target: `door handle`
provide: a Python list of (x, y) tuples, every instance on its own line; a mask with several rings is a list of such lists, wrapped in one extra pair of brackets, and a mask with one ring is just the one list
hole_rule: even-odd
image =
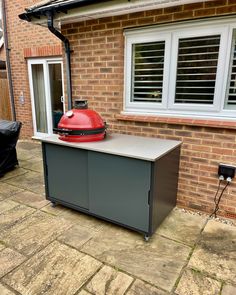
[(64, 96), (60, 96), (62, 97), (60, 99), (63, 104), (64, 102)]

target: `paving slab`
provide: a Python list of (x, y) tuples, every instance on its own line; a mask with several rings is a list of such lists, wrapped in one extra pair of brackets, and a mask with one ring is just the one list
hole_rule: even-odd
[(14, 293), (8, 289), (2, 284), (0, 282), (0, 294), (3, 295), (15, 295), (15, 293)]
[(108, 266), (104, 266), (92, 279), (88, 284), (86, 287), (87, 290), (93, 294), (100, 295), (115, 295), (113, 294), (119, 295), (123, 295), (131, 284), (133, 280), (133, 278), (127, 275)]
[(186, 262), (191, 249), (190, 247), (181, 244), (155, 234), (148, 243), (143, 241), (141, 235), (115, 226), (107, 226), (106, 228), (101, 230), (101, 234), (96, 235), (81, 248), (82, 251), (91, 255), (104, 262), (114, 266), (128, 273), (153, 284), (157, 287), (163, 288), (165, 290), (170, 291), (174, 285), (178, 277), (180, 271)]
[(20, 223), (25, 218), (35, 212), (35, 209), (23, 205), (19, 205), (15, 207), (0, 214), (0, 230), (1, 228), (0, 235), (0, 240), (5, 233), (10, 231), (11, 228), (18, 223)]
[(4, 182), (0, 181), (0, 201), (1, 201), (9, 197), (18, 192), (22, 191), (22, 189), (16, 186), (13, 186)]
[(75, 210), (67, 208), (67, 207), (59, 205), (55, 205), (57, 206), (52, 208), (50, 204), (41, 209), (41, 211), (49, 213), (53, 215), (62, 216), (67, 220), (71, 221), (72, 223), (82, 225), (80, 226), (86, 227), (92, 229), (99, 229), (108, 224), (110, 224), (107, 222), (102, 220)]
[(82, 286), (101, 266), (100, 262), (93, 258), (67, 246), (55, 241), (40, 252), (21, 265), (20, 267), (3, 278), (3, 281), (21, 294), (30, 294), (37, 295), (35, 294), (56, 295), (74, 295)]
[(35, 193), (43, 194), (45, 191), (44, 182), (42, 174), (37, 172), (30, 171), (22, 175), (20, 175), (10, 179), (6, 180), (6, 183), (10, 184), (23, 189), (31, 191)]
[(73, 247), (77, 249), (80, 249), (82, 245), (86, 243), (88, 241), (94, 236), (98, 233), (95, 229), (92, 229), (84, 227), (80, 225), (76, 225), (66, 231), (60, 236), (58, 238), (59, 241)]
[(31, 170), (37, 172), (43, 173), (43, 162), (41, 157), (34, 157), (34, 159), (32, 160), (22, 160), (18, 163), (20, 163), (20, 167), (25, 168), (23, 169)]
[(221, 283), (211, 278), (205, 276), (198, 272), (191, 269), (186, 269), (183, 274), (178, 285), (176, 290), (175, 291), (176, 294), (181, 295), (219, 295), (221, 287)]
[(74, 223), (77, 224), (81, 225), (90, 229), (94, 229), (98, 230), (103, 228), (105, 225), (105, 227), (110, 224), (110, 223), (101, 219), (97, 218), (94, 217), (72, 209), (68, 209), (63, 211), (62, 215), (65, 219), (69, 220)]
[(41, 157), (42, 159), (42, 151), (41, 146), (40, 144), (39, 148), (37, 148), (33, 150), (32, 151), (34, 158), (36, 158)]
[(59, 205), (57, 205), (54, 207), (51, 206), (51, 203), (49, 203), (49, 204), (42, 208), (41, 209), (42, 212), (48, 213), (55, 216), (58, 216), (62, 215), (64, 211), (68, 211), (69, 209), (66, 207)]
[(85, 290), (81, 290), (78, 294), (77, 292), (77, 295), (91, 295), (91, 293), (90, 293)]
[(7, 172), (1, 179), (3, 181), (4, 181), (11, 178), (27, 173), (27, 170), (19, 167), (16, 167), (12, 170)]
[(1, 236), (1, 240), (11, 246), (18, 251), (28, 256), (33, 254), (40, 250), (52, 241), (64, 231), (71, 227), (71, 223), (70, 223), (64, 219), (52, 216), (48, 214), (41, 212), (37, 212), (33, 214), (20, 223), (15, 225)]
[(27, 150), (17, 147), (17, 157), (20, 164), (21, 162), (22, 161), (29, 160), (34, 158), (35, 154), (34, 156), (33, 148), (31, 151)]
[(18, 140), (17, 147), (17, 151), (18, 159), (21, 160), (27, 160), (31, 159), (35, 157), (42, 157), (42, 155), (41, 144), (37, 143), (27, 142), (19, 142)]
[(14, 208), (15, 207), (20, 205), (18, 203), (8, 199), (4, 200), (6, 201), (1, 201), (0, 204), (0, 214), (4, 212)]
[(41, 144), (37, 142), (32, 141), (28, 141), (20, 140), (17, 142), (17, 150), (21, 149), (19, 150), (32, 151), (30, 152), (37, 150), (35, 151), (41, 150)]
[(5, 245), (1, 243), (0, 244), (0, 250), (1, 252), (4, 248), (5, 250)]
[(68, 210), (63, 212), (62, 216), (74, 223), (82, 226), (92, 230), (98, 230), (103, 228), (110, 224), (110, 222), (105, 221), (101, 219), (79, 212), (75, 210), (70, 209)]
[(26, 259), (24, 256), (17, 252), (11, 249), (7, 248), (3, 249), (5, 250), (0, 251), (0, 278), (7, 274), (9, 272), (20, 264)]
[(222, 290), (221, 295), (235, 295), (236, 293), (236, 286), (228, 285), (224, 285)]
[(92, 239), (83, 246), (81, 250), (88, 252), (90, 255), (93, 248), (94, 252), (94, 256), (101, 256), (106, 250), (111, 251), (117, 252), (125, 250), (131, 250), (139, 246), (141, 247), (144, 244), (141, 235), (135, 232), (127, 230), (117, 225), (118, 226), (108, 223), (98, 230), (98, 234)]
[(26, 190), (15, 194), (11, 199), (12, 200), (23, 204), (34, 208), (39, 209), (45, 206), (50, 202), (48, 201), (47, 201), (43, 195), (32, 193), (34, 192), (26, 191)]
[(156, 287), (150, 285), (138, 279), (135, 281), (130, 289), (126, 294), (127, 295), (167, 295), (171, 293), (168, 293), (156, 288)]
[(189, 267), (193, 268), (209, 273), (210, 275), (222, 280), (229, 281), (236, 282), (236, 227), (211, 220), (207, 224), (201, 236), (199, 243), (194, 251), (189, 263)]
[(177, 208), (172, 211), (157, 230), (156, 233), (174, 240), (182, 242), (188, 245), (193, 246), (198, 238), (201, 231), (206, 221), (207, 217), (196, 215), (186, 212), (183, 215), (183, 211)]

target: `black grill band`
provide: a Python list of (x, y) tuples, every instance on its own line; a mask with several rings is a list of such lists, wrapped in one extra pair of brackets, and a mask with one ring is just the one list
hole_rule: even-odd
[(53, 131), (61, 135), (70, 135), (77, 136), (92, 135), (99, 134), (105, 132), (106, 128), (107, 127), (102, 127), (104, 128), (100, 128), (89, 130), (72, 130), (60, 128), (53, 128)]

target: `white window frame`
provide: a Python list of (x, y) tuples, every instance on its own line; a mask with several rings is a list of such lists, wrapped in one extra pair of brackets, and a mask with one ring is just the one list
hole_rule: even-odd
[[(233, 29), (236, 29), (236, 22), (234, 18), (224, 18), (219, 19), (191, 21), (177, 24), (162, 25), (139, 29), (130, 29), (124, 32), (125, 40), (125, 60), (124, 77), (125, 81), (124, 86), (124, 114), (147, 115), (155, 115), (167, 116), (172, 115), (178, 117), (209, 118), (215, 118), (235, 119), (236, 115), (236, 110), (225, 109), (225, 101), (227, 93), (227, 87), (229, 72), (231, 48)], [(200, 104), (181, 104), (175, 103), (176, 79), (178, 52), (178, 40), (183, 38), (203, 36), (205, 35), (221, 35), (217, 70), (215, 88), (214, 101), (212, 105)], [(163, 90), (162, 103), (143, 102), (139, 103), (131, 101), (132, 81), (132, 44), (139, 43), (154, 42), (159, 40), (166, 41), (165, 46), (165, 51), (163, 83)]]
[[(50, 88), (49, 65), (52, 64), (61, 64), (62, 76), (62, 90), (63, 96), (64, 98), (64, 93), (63, 68), (63, 59), (61, 58), (52, 58), (40, 59), (37, 58), (33, 59), (29, 59), (28, 62), (28, 70), (29, 76), (30, 92), (31, 100), (32, 114), (33, 124), (34, 136), (39, 137), (43, 137), (46, 135), (44, 134), (52, 135), (53, 133), (52, 118), (51, 95)], [(37, 64), (43, 65), (44, 79), (45, 90), (46, 102), (46, 110), (47, 126), (48, 132), (46, 133), (38, 132), (37, 129), (37, 123), (35, 111), (34, 89), (33, 88), (32, 67), (32, 65), (39, 65)], [(63, 100), (63, 110), (65, 114), (65, 104)]]
[[(172, 55), (173, 61), (171, 64), (170, 73), (169, 94), (168, 107), (169, 109), (190, 110), (194, 108), (200, 111), (204, 111), (206, 108), (210, 111), (219, 111), (220, 109), (221, 96), (222, 90), (222, 86), (221, 82), (223, 79), (224, 67), (224, 63), (226, 52), (224, 45), (227, 40), (227, 31), (224, 27), (220, 26), (221, 27), (217, 27), (210, 29), (200, 29), (202, 28), (194, 29), (188, 29), (183, 32), (177, 32), (173, 33), (173, 39), (172, 46), (173, 53)], [(191, 103), (186, 104), (180, 103), (182, 104), (175, 103), (175, 99), (177, 71), (178, 49), (179, 39), (185, 38), (210, 36), (211, 35), (220, 35), (220, 44), (217, 69), (215, 83), (214, 100), (212, 105), (208, 104), (197, 104)]]
[[(221, 109), (225, 109), (230, 115), (232, 112), (232, 115), (236, 113), (236, 111), (235, 109), (231, 109), (225, 108), (228, 91), (227, 91), (230, 84), (231, 75), (230, 64), (231, 58), (232, 52), (231, 54), (233, 35), (233, 30), (236, 30), (236, 25), (232, 25), (231, 23), (229, 31), (229, 38), (228, 38), (230, 43), (229, 44), (228, 49), (226, 53), (226, 59), (224, 75), (225, 77), (225, 82), (223, 85), (223, 89), (224, 99), (222, 99), (221, 104)], [(235, 107), (236, 109), (236, 106)]]
[[(168, 87), (168, 76), (170, 61), (170, 55), (167, 50), (165, 50), (164, 57), (163, 79), (162, 94), (162, 103), (155, 103), (151, 102), (147, 104), (142, 102), (131, 102), (130, 100), (126, 100), (126, 108), (141, 109), (139, 108), (146, 109), (164, 109), (167, 107)], [(132, 52), (132, 45), (142, 43), (148, 43), (152, 42), (165, 41), (165, 48), (170, 46), (170, 34), (160, 33), (157, 37), (155, 33), (150, 32), (144, 36), (135, 36), (131, 38), (126, 38), (126, 49), (127, 47), (125, 62), (125, 69), (132, 69), (132, 59), (133, 61)], [(132, 86), (132, 70), (127, 70), (126, 73), (126, 96), (131, 98)]]

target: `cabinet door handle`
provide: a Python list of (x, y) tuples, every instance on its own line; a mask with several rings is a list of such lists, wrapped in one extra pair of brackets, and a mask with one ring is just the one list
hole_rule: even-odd
[(150, 189), (148, 192), (148, 205), (150, 205)]

